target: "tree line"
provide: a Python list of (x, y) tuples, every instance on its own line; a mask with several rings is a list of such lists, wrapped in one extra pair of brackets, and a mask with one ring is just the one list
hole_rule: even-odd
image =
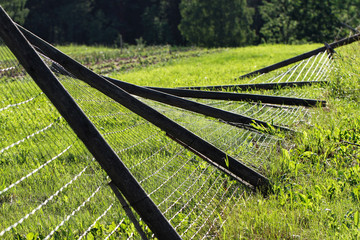
[(348, 26), (358, 27), (360, 23), (360, 0), (216, 0), (75, 0), (0, 0), (0, 4), (14, 20), (48, 41), (54, 43), (64, 44), (68, 43), (118, 45), (123, 42), (133, 44), (140, 41), (151, 45), (160, 44), (183, 45), (189, 44), (208, 47), (240, 46), (263, 43), (278, 43), (323, 42), (330, 41), (344, 36), (349, 31), (340, 31)]

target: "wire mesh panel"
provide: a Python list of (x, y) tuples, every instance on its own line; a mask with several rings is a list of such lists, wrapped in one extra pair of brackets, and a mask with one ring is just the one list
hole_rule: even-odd
[(326, 52), (321, 52), (307, 59), (301, 61), (297, 63), (293, 64), (288, 67), (272, 72), (263, 74), (249, 80), (248, 83), (270, 83), (293, 82), (318, 81), (322, 81), (326, 80), (327, 76), (327, 72), (333, 68), (332, 60), (328, 53)]
[[(209, 86), (202, 86), (180, 87), (178, 89), (188, 89), (220, 91), (245, 91), (257, 89), (278, 89), (284, 87), (291, 87), (311, 85), (326, 82), (328, 74), (333, 68), (332, 60), (333, 58), (332, 52), (330, 55), (324, 46), (323, 47), (307, 53), (297, 56), (258, 70), (228, 81), (229, 84)], [(357, 37), (348, 38), (333, 44), (336, 47), (356, 41)], [(161, 91), (161, 87), (156, 89)]]
[[(66, 122), (20, 65), (6, 46), (0, 43), (0, 88), (2, 93), (0, 101), (1, 140), (0, 145), (0, 172), (4, 179), (0, 188), (1, 213), (0, 218), (0, 236), (9, 239), (27, 236), (34, 236), (46, 239), (101, 237), (106, 239), (139, 238), (138, 234), (108, 185), (110, 180)], [(244, 185), (220, 170), (216, 163), (208, 164), (201, 153), (194, 154), (180, 141), (99, 91), (78, 79), (72, 74), (56, 67), (62, 65), (39, 53), (44, 61), (118, 156), (182, 239), (198, 239), (217, 238), (228, 214), (240, 199), (246, 199), (251, 193)], [(141, 102), (145, 103), (226, 153), (246, 165), (264, 174), (269, 156), (280, 139), (272, 133), (225, 122), (171, 106), (137, 97)], [(270, 123), (291, 127), (307, 118), (308, 109), (304, 107), (285, 106), (257, 103), (210, 100), (196, 100), (200, 103), (263, 120)], [(298, 81), (309, 79), (320, 81), (326, 77), (330, 62), (324, 53), (291, 67), (288, 71), (273, 78), (267, 78), (269, 82)], [(304, 87), (302, 90), (280, 89), (264, 92), (275, 95), (306, 96), (308, 93)], [(155, 237), (136, 213), (137, 220), (149, 238)], [(313, 90), (310, 97), (320, 97)], [(260, 76), (253, 81), (258, 81), (264, 76)], [(225, 165), (229, 164), (225, 158)]]
[[(53, 69), (62, 83), (121, 158), (148, 194), (154, 201), (178, 233), (185, 239), (192, 238), (213, 237), (226, 218), (224, 216), (218, 221), (219, 213), (224, 212), (229, 206), (223, 203), (236, 204), (235, 200), (246, 193), (240, 184), (233, 181), (222, 173), (189, 152), (185, 148), (166, 137), (164, 132), (103, 94), (77, 79), (69, 73), (59, 72), (53, 67)], [(280, 139), (270, 134), (236, 127), (204, 116), (152, 101), (138, 98), (164, 114), (176, 122), (200, 136), (220, 149), (260, 171), (267, 168), (264, 165), (273, 148)], [(243, 102), (230, 103), (225, 101), (207, 101), (206, 104), (223, 108), (227, 110), (261, 118), (284, 125), (290, 126), (304, 118), (307, 109), (303, 107), (275, 106), (258, 103), (254, 104)], [(49, 66), (54, 66), (54, 61), (43, 57)], [(289, 90), (277, 90), (285, 92)]]
[[(10, 200), (3, 202), (1, 228), (0, 236), (10, 239), (31, 234), (47, 239), (54, 238), (82, 238), (90, 234), (100, 234), (112, 237), (132, 237), (136, 235), (131, 227), (118, 227), (127, 220), (116, 201), (106, 185), (108, 180), (105, 175), (54, 108), (23, 70), (11, 53), (6, 49), (2, 49), (4, 55), (11, 55), (11, 63), (20, 70), (17, 74), (10, 73), (2, 76), (3, 100), (2, 112), (7, 119), (8, 129), (4, 129), (2, 136), (10, 135), (6, 140), (2, 142), (3, 166), (9, 161), (15, 161), (13, 156), (19, 153), (18, 145), (28, 154), (27, 159), (20, 162), (21, 168), (12, 166), (0, 168), (7, 173), (1, 194)], [(239, 197), (245, 192), (242, 185), (233, 181), (218, 170), (196, 157), (182, 146), (169, 139), (161, 131), (112, 100), (75, 79), (62, 75), (58, 77), (64, 85), (125, 163), (182, 237), (187, 238), (194, 238), (217, 235), (218, 227), (225, 221), (224, 211)], [(17, 196), (17, 191), (23, 191), (25, 196)], [(13, 194), (19, 204), (14, 206)], [(2, 69), (9, 68), (4, 60)], [(16, 131), (7, 134), (6, 130)], [(18, 97), (12, 93), (16, 90)], [(16, 108), (16, 114), (11, 110)], [(18, 176), (16, 181), (13, 176)]]
[[(216, 221), (210, 217), (215, 216), (217, 211), (215, 207), (206, 218), (205, 222), (200, 222), (200, 228), (192, 221), (176, 220), (184, 215), (188, 217), (193, 213), (197, 213), (192, 218), (201, 221), (202, 217), (198, 217), (198, 210), (192, 208), (204, 205), (195, 201), (205, 202), (205, 209), (210, 209), (212, 201), (218, 202), (219, 192), (224, 191), (224, 187), (215, 189), (216, 185), (212, 177), (209, 178), (208, 192), (202, 193), (196, 188), (196, 178), (190, 178), (199, 170), (206, 170), (207, 175), (210, 166), (190, 154), (183, 148), (170, 140), (158, 129), (104, 95), (78, 80), (69, 73), (58, 72), (58, 76), (61, 81), (77, 101), (82, 108), (114, 148), (145, 189), (183, 238), (190, 238), (202, 233), (201, 229), (207, 225), (207, 221)], [(139, 98), (141, 101), (145, 102), (175, 121), (229, 154), (238, 158), (255, 168), (261, 170), (265, 161), (276, 143), (279, 139), (269, 134), (243, 129), (196, 114), (152, 101)], [(205, 104), (221, 107), (231, 111), (244, 113), (249, 116), (255, 116), (291, 126), (308, 111), (302, 107), (276, 106), (260, 104), (238, 103), (231, 103), (223, 101), (209, 101)], [(228, 182), (234, 182), (225, 178), (220, 186), (226, 184), (225, 190), (228, 191)], [(210, 199), (206, 198), (211, 190), (216, 192)], [(99, 115), (105, 109), (111, 114)], [(55, 63), (47, 59), (49, 67)], [(196, 230), (194, 236), (190, 234), (193, 230), (193, 226)], [(207, 186), (200, 182), (200, 189)], [(184, 192), (190, 194), (187, 201)], [(117, 127), (115, 131), (111, 129), (111, 125)], [(182, 204), (178, 201), (182, 199), (186, 202)], [(196, 194), (200, 194), (201, 198), (197, 199)], [(148, 153), (146, 149), (154, 149)], [(233, 183), (238, 190), (238, 184)], [(171, 206), (165, 209), (161, 206)], [(78, 87), (82, 92), (78, 94)], [(187, 182), (192, 182), (189, 187)], [(174, 190), (179, 191), (179, 196)], [(169, 155), (164, 159), (163, 155)], [(179, 210), (175, 208), (179, 204)], [(192, 188), (196, 192), (191, 192)], [(218, 175), (215, 179), (219, 179)]]
[(112, 239), (127, 238), (134, 231), (134, 227), (130, 223), (120, 205), (107, 185), (108, 180), (106, 175), (64, 120), (34, 82), (27, 74), (7, 47), (0, 44), (0, 120), (1, 124), (0, 133), (0, 172), (1, 176), (0, 193), (0, 239), (13, 239), (29, 237), (49, 239), (75, 238), (89, 234), (98, 235), (104, 237), (108, 236)]
[[(244, 194), (244, 187), (239, 183), (233, 180), (165, 135), (165, 133), (145, 120), (130, 111), (108, 97), (68, 74), (58, 72), (57, 76), (62, 83), (102, 134), (145, 190), (183, 239), (198, 239), (204, 237), (215, 237), (219, 227), (226, 219), (223, 213), (226, 208), (231, 208), (237, 198)], [(165, 111), (171, 115), (174, 110), (175, 115), (182, 112), (174, 108)], [(50, 67), (53, 63), (50, 59), (45, 59)], [(205, 127), (209, 124), (205, 119), (201, 127)], [(219, 134), (225, 139), (226, 135), (219, 129)], [(205, 135), (211, 135), (210, 131), (205, 131)], [(199, 128), (194, 128), (194, 132), (198, 133)], [(181, 121), (183, 119), (175, 119)]]

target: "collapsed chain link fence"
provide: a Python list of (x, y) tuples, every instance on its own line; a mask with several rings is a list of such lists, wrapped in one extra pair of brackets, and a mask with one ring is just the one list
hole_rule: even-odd
[[(108, 185), (109, 179), (68, 125), (24, 70), (6, 46), (0, 42), (0, 88), (2, 92), (0, 102), (1, 139), (0, 144), (0, 171), (2, 178), (0, 185), (0, 238), (9, 239), (33, 235), (43, 239), (82, 238), (91, 235), (105, 239), (130, 239), (139, 237), (130, 221)], [(182, 238), (187, 239), (217, 239), (228, 214), (240, 198), (246, 199), (252, 193), (243, 186), (166, 136), (164, 132), (103, 94), (77, 79), (70, 74), (65, 75), (53, 69), (57, 77), (125, 164)], [(271, 134), (237, 127), (204, 116), (156, 102), (139, 98), (141, 100), (237, 159), (262, 172), (272, 151), (280, 138)], [(195, 100), (201, 103), (269, 122), (291, 127), (306, 119), (309, 110), (305, 107), (276, 105), (256, 103), (207, 100)], [(292, 66), (285, 72), (272, 77), (262, 74), (249, 82), (323, 81), (332, 67), (331, 62), (326, 53), (322, 53)], [(308, 92), (304, 89), (280, 89), (266, 92), (265, 94), (298, 97), (319, 97), (319, 95), (308, 96)], [(136, 216), (146, 234), (151, 238), (152, 234), (145, 224)], [(54, 64), (52, 60), (42, 56), (44, 61), (50, 68)]]

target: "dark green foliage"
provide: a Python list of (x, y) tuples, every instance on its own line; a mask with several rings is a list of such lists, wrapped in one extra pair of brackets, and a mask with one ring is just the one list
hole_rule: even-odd
[(335, 1), (331, 0), (316, 1), (314, 0), (308, 0), (306, 1), (300, 1), (296, 2), (295, 10), (294, 15), (295, 19), (298, 23), (297, 28), (297, 33), (296, 35), (297, 39), (302, 40), (314, 42), (331, 41), (335, 38), (337, 32), (338, 24), (334, 10), (336, 8)]
[(260, 7), (260, 11), (263, 19), (264, 20), (264, 24), (261, 29), (260, 32), (266, 41), (271, 42), (288, 43), (294, 41), (296, 37), (296, 31), (297, 21), (294, 20), (294, 11), (297, 10), (293, 0), (275, 0), (271, 1), (265, 1), (263, 6)]
[(29, 12), (29, 9), (25, 8), (25, 6), (26, 0), (0, 0), (0, 4), (7, 12), (12, 19), (16, 22), (20, 24), (23, 24)]
[(332, 42), (335, 38), (344, 37), (349, 31), (341, 32), (341, 23), (349, 24), (355, 27), (360, 24), (359, 17), (359, 13), (360, 1), (355, 1), (325, 0), (321, 1), (311, 0), (265, 0), (259, 8), (264, 22), (260, 32), (263, 38), (269, 42), (280, 42), (291, 43), (299, 41), (308, 42)]
[(179, 28), (184, 37), (191, 43), (203, 46), (211, 47), (226, 46), (240, 46), (250, 43), (255, 33), (251, 29), (253, 9), (247, 7), (247, 4), (245, 0), (224, 1), (218, 0), (183, 0), (180, 5), (180, 10), (182, 18)]
[(254, 9), (253, 20), (252, 26), (251, 27), (255, 32), (254, 44), (256, 44), (260, 43), (261, 38), (260, 37), (260, 30), (264, 23), (264, 21), (261, 15), (260, 11), (260, 7), (263, 3), (262, 4), (262, 0), (247, 0), (248, 6), (249, 7)]
[(147, 7), (142, 15), (142, 20), (144, 29), (143, 33), (143, 37), (147, 43), (154, 44), (162, 44), (166, 43), (171, 44), (179, 44), (183, 43), (183, 39), (178, 28), (179, 23), (181, 18), (180, 14), (179, 9), (180, 0), (154, 0), (152, 4)]
[(180, 0), (174, 0), (170, 1), (160, 0), (149, 1), (143, 0), (81, 0), (77, 1), (63, 0), (27, 0), (26, 6), (30, 11), (25, 23), (25, 27), (51, 42), (64, 43), (72, 42), (84, 44), (93, 44), (98, 43), (111, 45), (118, 41), (121, 35), (124, 42), (131, 43), (135, 43), (135, 40), (142, 37), (147, 42), (151, 44), (163, 44), (165, 43), (178, 44), (182, 43), (182, 39), (177, 27), (180, 21), (180, 15), (178, 7)]
[[(91, 13), (93, 1), (85, 0), (76, 1), (64, 0), (28, 0), (26, 4), (30, 11), (30, 12), (25, 22), (25, 26), (47, 40), (53, 42), (61, 43), (72, 42), (86, 43), (89, 44), (94, 43), (90, 38), (94, 32), (98, 32), (101, 28), (101, 24), (93, 19), (90, 14)], [(104, 35), (104, 32), (100, 33)]]
[(66, 0), (0, 0), (0, 3), (14, 20), (48, 41), (55, 43), (99, 44), (120, 46), (121, 38), (123, 43), (135, 44), (137, 43), (153, 45), (165, 44), (176, 45), (194, 44), (202, 46), (214, 47), (227, 46), (240, 46), (265, 42), (278, 43), (321, 42), (329, 42), (347, 36), (350, 30), (345, 25), (356, 27), (360, 25), (360, 0), (322, 0), (233, 0), (229, 1), (213, 0), (80, 0), (76, 1)]

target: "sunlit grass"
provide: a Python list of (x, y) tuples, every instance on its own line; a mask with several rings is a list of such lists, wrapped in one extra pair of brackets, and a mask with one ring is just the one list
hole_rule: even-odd
[(220, 52), (212, 53), (197, 57), (174, 60), (163, 66), (153, 66), (135, 71), (125, 72), (115, 72), (108, 75), (123, 81), (140, 85), (149, 86), (174, 87), (187, 86), (199, 86), (242, 83), (243, 82), (235, 79), (241, 75), (300, 54), (322, 46), (318, 44), (312, 44), (310, 45), (263, 45), (252, 47), (247, 47), (231, 49), (224, 49)]
[(331, 83), (324, 91), (324, 95), (327, 96), (328, 107), (315, 110), (310, 125), (304, 125), (298, 135), (283, 142), (280, 150), (272, 159), (268, 175), (274, 184), (274, 193), (265, 198), (258, 195), (239, 202), (237, 210), (229, 213), (230, 218), (222, 228), (221, 239), (359, 239), (360, 235), (359, 205), (360, 201), (360, 169), (359, 165), (360, 145), (359, 90), (360, 85), (359, 66), (359, 43), (339, 49), (336, 58), (336, 67), (330, 79)]
[[(330, 86), (310, 87), (294, 90), (298, 93), (315, 98), (327, 98), (328, 107), (312, 110), (312, 116), (306, 124), (298, 124), (298, 134), (289, 138), (276, 148), (277, 152), (263, 163), (262, 173), (271, 179), (275, 190), (265, 198), (260, 195), (241, 197), (236, 208), (219, 218), (230, 217), (219, 231), (213, 231), (217, 239), (326, 239), (330, 238), (355, 239), (360, 237), (359, 232), (360, 171), (359, 166), (360, 122), (359, 113), (359, 45), (355, 44), (338, 50), (339, 54), (336, 58), (338, 68), (333, 73)], [(109, 76), (141, 85), (173, 87), (195, 85), (209, 85), (242, 83), (234, 79), (238, 76), (321, 46), (319, 43), (310, 45), (268, 45), (231, 49), (188, 49), (172, 50), (171, 54), (180, 54), (178, 58), (170, 57), (169, 46), (140, 49), (135, 47), (130, 51), (103, 47), (69, 46), (61, 46), (62, 50), (98, 71), (102, 71), (100, 63), (110, 61), (114, 58), (135, 58), (137, 62), (124, 70), (106, 72)], [(85, 161), (71, 152), (62, 157), (52, 167), (53, 171), (47, 171), (37, 176), (33, 181), (23, 185), (0, 198), (2, 204), (1, 227), (6, 227), (19, 219), (30, 209), (35, 207), (70, 179), (85, 166)], [(58, 116), (42, 94), (27, 105), (17, 107), (17, 111), (4, 111), (0, 114), (2, 147), (26, 136), (26, 132), (33, 132), (57, 120)], [(75, 191), (82, 189), (81, 193), (70, 203), (67, 195), (57, 198), (55, 204), (36, 215), (35, 221), (28, 221), (21, 230), (7, 235), (11, 239), (18, 233), (25, 238), (24, 233), (44, 234), (42, 228), (51, 229), (67, 214), (77, 207), (93, 191), (95, 186), (87, 183), (96, 180), (100, 183), (105, 174), (96, 165), (86, 173), (85, 178), (75, 185)], [(39, 143), (29, 141), (19, 152), (13, 151), (14, 157), (3, 157), (0, 162), (2, 176), (6, 177), (1, 183), (2, 188), (19, 178), (44, 161), (44, 157), (38, 157), (36, 150), (32, 152), (33, 157), (28, 166), (24, 167), (25, 160), (29, 158), (27, 147), (31, 149), (38, 147), (50, 150), (62, 151), (69, 143), (62, 141), (61, 130), (54, 134), (61, 144), (44, 140)], [(102, 105), (95, 101), (82, 101), (83, 92), (75, 90), (81, 85), (76, 86), (63, 82), (94, 123), (103, 134), (133, 125), (141, 119), (137, 117), (116, 117), (112, 115), (126, 110), (110, 105)], [(94, 217), (92, 213), (98, 214), (115, 199), (111, 196), (108, 200), (99, 197), (68, 225), (65, 232), (59, 232), (59, 237), (76, 238), (89, 224), (89, 219)], [(156, 150), (152, 145), (164, 145), (170, 140), (161, 135), (160, 140), (149, 141), (146, 149), (139, 147), (120, 154), (127, 167), (134, 167), (134, 176), (140, 180), (146, 177), (147, 172), (142, 173), (141, 160)], [(157, 134), (159, 131), (145, 125), (127, 135), (122, 134), (105, 136), (115, 149), (120, 151), (124, 148), (136, 144), (140, 139)], [(174, 114), (170, 110), (166, 115), (175, 119), (211, 141), (222, 136), (221, 131), (216, 132), (220, 123), (216, 123), (211, 129), (211, 133), (198, 130), (206, 121), (188, 114), (186, 118), (182, 118), (181, 112)], [(163, 156), (157, 156), (147, 167), (149, 172), (162, 167), (180, 146), (174, 144), (169, 146)], [(110, 217), (94, 228), (93, 235), (105, 237), (101, 231), (108, 232), (115, 227)], [(138, 56), (150, 56), (161, 55), (162, 62), (157, 62), (141, 65)], [(19, 95), (19, 99), (6, 97), (2, 98), (2, 107), (25, 100), (28, 95)], [(128, 222), (118, 231), (118, 235), (129, 236), (134, 229)], [(157, 203), (172, 193), (170, 188), (153, 196)], [(3, 85), (4, 91), (15, 92), (20, 86), (10, 82)], [(197, 167), (205, 168), (198, 158), (186, 171), (191, 171)], [(239, 140), (219, 142), (219, 146), (233, 146)], [(118, 205), (113, 214), (119, 219), (124, 216)], [(148, 189), (157, 185), (152, 182), (146, 182)], [(33, 113), (42, 108), (45, 116)], [(251, 145), (245, 145), (237, 151), (243, 152)], [(185, 153), (184, 160), (193, 158), (190, 153)], [(9, 212), (15, 212), (10, 219), (4, 216)], [(286, 93), (288, 89), (281, 89), (278, 94)], [(38, 91), (32, 91), (30, 96), (37, 96)], [(29, 113), (22, 109), (30, 106)], [(181, 221), (184, 216), (179, 215), (177, 221)], [(92, 96), (101, 99), (100, 94)], [(59, 125), (66, 124), (61, 119)], [(87, 155), (86, 164), (91, 159)], [(31, 121), (32, 125), (24, 125)], [(251, 163), (254, 159), (246, 159)], [(65, 209), (60, 208), (67, 203)], [(171, 174), (166, 172), (163, 177)], [(29, 197), (32, 201), (26, 202)], [(191, 218), (197, 217), (194, 213)], [(43, 213), (47, 218), (42, 218)], [(170, 167), (179, 168), (175, 165)]]

